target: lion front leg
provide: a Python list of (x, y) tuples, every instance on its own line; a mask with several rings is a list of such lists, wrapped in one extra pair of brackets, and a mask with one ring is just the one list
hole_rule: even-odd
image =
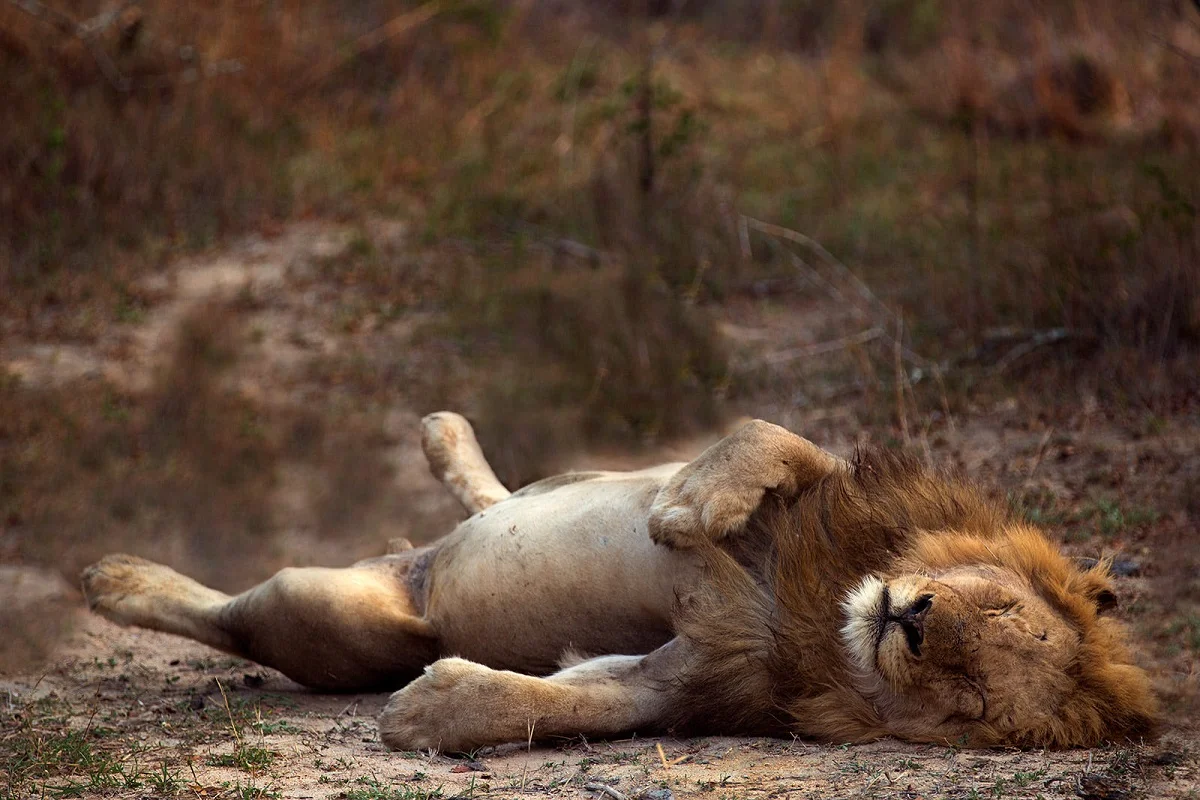
[(676, 659), (677, 642), (671, 642), (647, 656), (606, 656), (586, 661), (545, 678), (494, 669), (459, 658), (444, 658), (426, 668), (424, 675), (393, 695), (379, 718), (380, 737), (389, 748), (397, 750), (434, 749), (450, 752), (464, 752), (482, 746), (560, 736), (607, 736), (658, 726), (670, 701), (672, 665)]
[(709, 448), (675, 474), (657, 494), (650, 511), (649, 530), (654, 541), (675, 548), (695, 546), (701, 540), (716, 541), (743, 527), (768, 491), (795, 495), (829, 475), (848, 468), (845, 461), (779, 426), (756, 419)]

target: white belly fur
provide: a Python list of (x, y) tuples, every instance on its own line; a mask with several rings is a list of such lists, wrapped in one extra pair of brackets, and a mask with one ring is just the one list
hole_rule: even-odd
[(683, 465), (674, 464), (634, 473), (606, 473), (541, 492), (514, 495), (469, 518), (441, 542), (433, 567), (426, 616), (440, 635), (443, 655), (458, 655), (493, 667), (540, 673), (549, 672), (568, 648), (589, 655), (646, 653), (671, 639), (670, 617), (676, 583), (692, 571), (695, 561), (688, 555), (653, 544), (647, 532), (648, 510), (661, 484)]

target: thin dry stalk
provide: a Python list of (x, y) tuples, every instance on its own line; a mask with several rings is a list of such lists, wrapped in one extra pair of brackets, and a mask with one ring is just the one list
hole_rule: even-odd
[(222, 695), (224, 706), (231, 724), (231, 727), (238, 747), (242, 747), (242, 740), (233, 716), (226, 691), (224, 687), (219, 679), (214, 679)]
[(1042, 437), (1039, 443), (1035, 456), (1026, 476), (1026, 480), (1032, 479), (1038, 469), (1042, 463), (1047, 449), (1047, 446), (1054, 432), (1054, 428), (1049, 428)]
[(808, 346), (784, 350), (769, 354), (763, 358), (763, 362), (769, 365), (775, 366), (833, 352), (845, 350), (855, 346), (862, 345), (886, 335), (883, 329), (878, 327), (873, 327), (856, 334)]
[(901, 343), (903, 334), (902, 323), (899, 323), (897, 334), (893, 341), (894, 345), (895, 387), (897, 417), (899, 421), (903, 440), (906, 447), (911, 447), (911, 439), (907, 415), (904, 390), (904, 382), (906, 378), (904, 373), (902, 349)]
[(978, 114), (972, 114), (971, 124), (966, 132), (969, 148), (966, 186), (970, 233), (969, 237), (968, 290), (968, 332), (973, 343), (978, 340), (982, 307), (982, 296), (981, 278), (984, 271), (982, 222), (980, 216), (980, 193), (981, 171), (980, 165), (983, 131)]
[(948, 397), (948, 392), (943, 377), (941, 365), (933, 364), (931, 371), (938, 388), (939, 396), (944, 417), (951, 431), (956, 431), (956, 424), (951, 413)]

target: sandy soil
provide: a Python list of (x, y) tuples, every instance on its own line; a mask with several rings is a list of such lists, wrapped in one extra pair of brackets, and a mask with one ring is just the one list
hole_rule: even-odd
[[(1014, 751), (967, 751), (886, 741), (860, 746), (824, 746), (798, 741), (722, 738), (583, 741), (485, 748), (467, 759), (420, 753), (390, 753), (379, 743), (374, 720), (387, 695), (322, 695), (308, 692), (277, 673), (172, 636), (117, 628), (101, 620), (83, 616), (48, 672), (1, 682), (11, 724), (44, 716), (67, 720), (71, 726), (100, 731), (111, 750), (136, 757), (150, 773), (163, 767), (178, 778), (180, 791), (197, 797), (244, 796), (247, 790), (290, 798), (469, 796), (601, 797), (606, 786), (627, 797), (664, 798), (669, 796), (740, 797), (1013, 797), (1190, 797), (1200, 790), (1200, 778), (1190, 742), (1173, 735), (1151, 745), (1058, 753)], [(235, 757), (239, 746), (269, 751), (269, 763), (244, 769), (220, 765)], [(152, 796), (149, 787), (109, 787), (95, 795)], [(47, 782), (48, 788), (90, 781), (86, 768)]]

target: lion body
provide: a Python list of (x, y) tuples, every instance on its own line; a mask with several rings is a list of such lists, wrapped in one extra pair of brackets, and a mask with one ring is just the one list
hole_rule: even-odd
[(428, 583), (413, 590), (438, 636), (442, 652), (497, 668), (537, 674), (553, 672), (568, 649), (591, 654), (646, 654), (672, 638), (673, 589), (695, 562), (690, 555), (655, 545), (648, 533), (649, 508), (662, 485), (682, 464), (629, 473), (588, 473), (552, 478), (532, 485), (470, 517), (420, 557), (428, 559)]
[(891, 735), (911, 740), (978, 745), (1070, 746), (1143, 733), (1153, 724), (1155, 708), (1145, 673), (1132, 664), (1118, 623), (1103, 615), (1111, 595), (1103, 566), (1080, 571), (1042, 533), (1018, 522), (963, 483), (929, 473), (905, 459), (878, 452), (848, 463), (771, 424), (754, 422), (689, 462), (629, 473), (577, 473), (540, 481), (510, 495), (492, 475), (465, 420), (445, 413), (426, 418), (425, 443), (432, 470), (473, 514), (447, 536), (427, 547), (405, 550), (339, 570), (289, 569), (237, 597), (224, 596), (158, 564), (112, 555), (85, 571), (84, 588), (92, 607), (114, 621), (181, 634), (277, 668), (299, 682), (320, 689), (399, 688), (380, 717), (381, 737), (391, 747), (459, 750), (544, 735), (612, 735), (634, 730), (802, 735), (830, 741), (860, 741)]

